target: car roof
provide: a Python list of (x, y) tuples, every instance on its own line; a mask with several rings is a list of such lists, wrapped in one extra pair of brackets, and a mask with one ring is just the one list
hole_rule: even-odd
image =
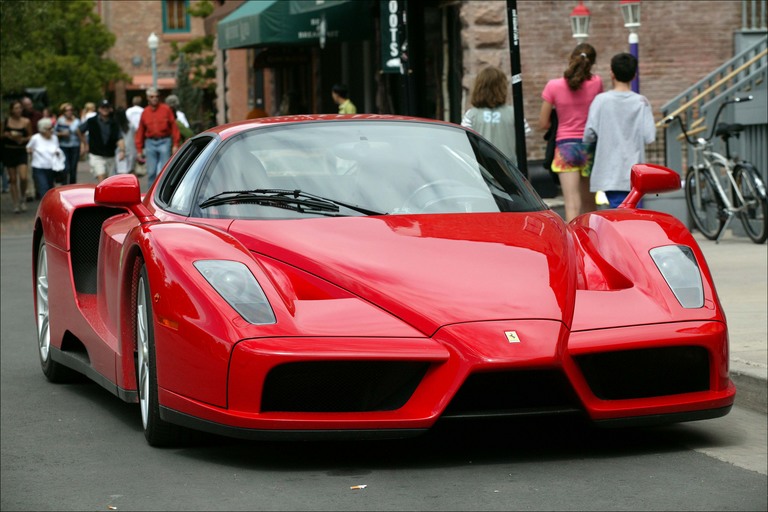
[(460, 126), (446, 121), (408, 116), (385, 114), (312, 114), (310, 115), (292, 115), (268, 117), (229, 123), (211, 128), (202, 132), (209, 134), (218, 134), (221, 138), (225, 139), (254, 128), (279, 125), (298, 124), (326, 121), (340, 122), (353, 121), (392, 121), (424, 123), (443, 125), (462, 128)]

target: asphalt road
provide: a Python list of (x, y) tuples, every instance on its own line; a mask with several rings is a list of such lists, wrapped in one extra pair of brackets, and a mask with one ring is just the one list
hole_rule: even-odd
[(31, 288), (30, 236), (0, 236), (1, 269), (0, 454), (0, 510), (557, 510), (767, 510), (766, 415), (738, 408), (725, 418), (652, 429), (596, 430), (577, 422), (556, 420), (445, 426), (425, 436), (404, 441), (331, 443), (256, 443), (210, 437), (186, 448), (153, 449), (144, 442), (137, 405), (124, 403), (90, 381), (65, 385), (50, 385), (42, 375), (37, 358)]

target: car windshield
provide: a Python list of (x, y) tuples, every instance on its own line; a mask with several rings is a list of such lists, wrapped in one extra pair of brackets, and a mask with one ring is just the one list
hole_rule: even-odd
[(255, 128), (233, 137), (222, 145), (207, 172), (197, 202), (197, 214), (204, 217), (233, 218), (292, 218), (336, 216), (539, 211), (547, 208), (527, 181), (503, 155), (484, 140), (456, 126), (425, 122), (360, 120), (356, 121), (314, 122)]

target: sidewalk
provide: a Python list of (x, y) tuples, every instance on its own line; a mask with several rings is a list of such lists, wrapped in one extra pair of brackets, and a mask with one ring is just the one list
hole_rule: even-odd
[[(731, 361), (731, 377), (738, 389), (736, 404), (765, 414), (767, 409), (768, 355), (768, 244), (756, 245), (747, 238), (734, 236), (729, 230), (719, 244), (705, 239), (697, 231), (694, 235), (704, 254), (713, 276), (718, 294), (728, 320)], [(28, 202), (28, 212), (15, 214), (9, 193), (4, 193), (0, 198), (0, 236), (26, 236), (31, 234), (32, 223), (39, 201)], [(95, 183), (85, 163), (81, 162), (78, 175), (78, 183)], [(553, 210), (563, 215), (562, 196), (545, 200)], [(142, 178), (142, 190), (146, 189), (146, 178)]]

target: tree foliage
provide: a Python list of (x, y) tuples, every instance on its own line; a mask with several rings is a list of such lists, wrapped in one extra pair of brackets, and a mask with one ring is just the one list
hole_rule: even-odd
[(200, 120), (203, 95), (203, 91), (199, 88), (194, 86), (190, 78), (190, 69), (184, 54), (179, 54), (176, 78), (176, 87), (174, 91), (179, 100), (180, 110), (186, 114), (191, 124), (195, 125), (196, 131)]
[(213, 51), (214, 36), (209, 35), (196, 38), (180, 46), (174, 42), (171, 43), (172, 49), (171, 61), (175, 61), (183, 55), (187, 62), (187, 66), (190, 71), (190, 80), (195, 87), (211, 92), (215, 92), (215, 84), (216, 70), (214, 64), (215, 55)]
[[(215, 86), (216, 71), (214, 63), (215, 55), (213, 50), (214, 36), (210, 35), (195, 38), (182, 45), (172, 42), (172, 48), (171, 61), (179, 61), (177, 72), (177, 85), (174, 93), (179, 97), (180, 109), (188, 115), (192, 114), (194, 120), (205, 125), (212, 119), (201, 119), (202, 114), (201, 107), (204, 94), (212, 97), (215, 93)], [(189, 6), (189, 12), (191, 16), (205, 18), (213, 12), (213, 4), (208, 0), (203, 0)], [(193, 122), (192, 117), (189, 122)]]
[(56, 106), (65, 101), (81, 106), (88, 101), (95, 101), (104, 96), (110, 82), (119, 79), (130, 80), (116, 62), (103, 56), (114, 45), (116, 38), (107, 28), (95, 12), (93, 0), (72, 0), (66, 1), (44, 0), (35, 1), (3, 0), (0, 4), (0, 91), (3, 96), (22, 93), (26, 88), (46, 87), (51, 105)]

